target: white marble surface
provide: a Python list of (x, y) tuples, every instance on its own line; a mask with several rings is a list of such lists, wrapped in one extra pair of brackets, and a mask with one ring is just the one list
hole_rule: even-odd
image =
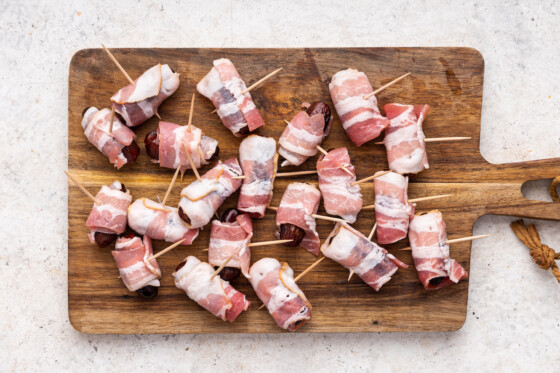
[[(492, 233), (491, 238), (473, 243), (467, 322), (461, 330), (450, 333), (351, 334), (195, 335), (94, 336), (77, 333), (69, 324), (67, 312), (67, 180), (62, 172), (67, 162), (67, 90), (68, 68), (71, 56), (79, 49), (99, 46), (101, 42), (114, 47), (216, 47), (383, 46), (467, 46), (479, 49), (486, 61), (481, 150), (490, 162), (500, 163), (560, 156), (558, 111), (560, 106), (560, 4), (556, 1), (483, 1), (470, 4), (451, 1), (390, 2), (358, 1), (345, 8), (333, 1), (315, 1), (311, 7), (299, 2), (251, 1), (218, 1), (206, 4), (193, 1), (26, 1), (0, 1), (0, 100), (0, 127), (2, 135), (0, 150), (0, 276), (3, 286), (0, 297), (0, 371), (43, 370), (99, 370), (202, 371), (204, 367), (222, 371), (319, 371), (411, 371), (421, 368), (434, 371), (528, 371), (552, 371), (558, 369), (560, 287), (552, 275), (533, 265), (526, 249), (509, 230), (509, 217), (482, 217), (475, 226), (475, 234)], [(545, 243), (560, 248), (559, 223), (538, 222)], [(546, 198), (545, 182), (528, 185), (526, 193), (535, 198)]]

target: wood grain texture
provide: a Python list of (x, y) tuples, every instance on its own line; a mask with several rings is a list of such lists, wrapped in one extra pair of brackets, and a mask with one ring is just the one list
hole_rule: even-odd
[[(409, 198), (449, 193), (454, 197), (418, 203), (417, 210), (441, 209), (447, 225), (449, 238), (469, 236), (476, 220), (485, 213), (560, 220), (560, 204), (526, 200), (521, 193), (521, 185), (528, 180), (554, 177), (560, 174), (560, 161), (556, 159), (501, 165), (488, 164), (479, 153), (480, 124), (484, 61), (476, 50), (465, 48), (345, 48), (340, 49), (117, 49), (112, 52), (134, 79), (156, 63), (166, 63), (182, 75), (178, 92), (162, 104), (159, 111), (163, 120), (186, 125), (191, 96), (197, 83), (209, 70), (213, 59), (227, 56), (234, 62), (248, 86), (278, 67), (285, 67), (280, 73), (251, 93), (267, 124), (257, 133), (278, 139), (285, 126), (283, 119), (290, 119), (299, 111), (302, 102), (320, 100), (332, 104), (327, 85), (332, 74), (350, 66), (365, 72), (375, 89), (410, 70), (412, 75), (378, 95), (380, 109), (385, 103), (428, 104), (432, 107), (424, 125), (426, 137), (471, 136), (469, 141), (426, 144), (431, 167), (411, 180)], [(191, 247), (181, 246), (158, 260), (163, 272), (162, 284), (157, 299), (145, 300), (127, 290), (122, 283), (109, 249), (100, 249), (88, 242), (85, 222), (93, 204), (75, 186), (69, 184), (69, 272), (69, 320), (77, 330), (89, 333), (140, 333), (281, 332), (266, 310), (257, 311), (260, 303), (247, 280), (240, 278), (232, 284), (254, 304), (232, 324), (217, 319), (187, 298), (184, 292), (174, 287), (171, 274), (177, 264), (189, 254), (207, 260), (206, 248), (209, 240), (209, 229), (204, 230)], [(298, 282), (313, 306), (313, 319), (297, 332), (451, 331), (462, 327), (466, 316), (469, 280), (432, 292), (424, 291), (413, 268), (400, 271), (377, 293), (355, 276), (347, 283), (348, 271), (331, 260), (326, 260)], [(86, 106), (109, 107), (109, 96), (128, 83), (100, 48), (78, 51), (71, 61), (69, 84), (69, 169), (94, 195), (101, 186), (117, 179), (125, 183), (135, 197), (163, 197), (174, 170), (161, 168), (151, 162), (143, 147), (144, 135), (157, 128), (157, 119), (153, 118), (135, 129), (142, 151), (137, 162), (118, 171), (86, 140), (80, 125), (82, 111)], [(388, 167), (384, 147), (371, 142), (359, 148), (352, 145), (336, 117), (332, 131), (322, 146), (326, 149), (347, 146), (359, 179)], [(221, 160), (237, 156), (240, 139), (233, 136), (221, 123), (210, 101), (197, 93), (193, 123), (207, 134), (219, 140)], [(289, 262), (297, 275), (317, 259), (302, 248), (275, 246), (252, 248), (253, 262), (268, 255)], [(265, 218), (255, 221), (255, 242), (274, 239), (275, 215), (269, 212)], [(451, 255), (469, 270), (471, 242), (463, 242), (451, 246)], [(294, 180), (316, 182), (316, 175), (276, 179), (273, 205), (277, 206), (285, 187)], [(374, 211), (363, 211), (354, 227), (367, 235), (374, 222)], [(411, 253), (397, 250), (410, 244), (405, 240), (386, 247), (404, 262), (412, 264)], [(168, 204), (177, 205), (180, 190), (195, 179), (189, 172), (183, 182), (176, 184)], [(361, 185), (365, 204), (372, 204), (374, 199), (372, 182)], [(318, 220), (319, 237), (326, 238), (334, 223)], [(284, 171), (313, 170), (317, 161), (315, 156), (301, 166)], [(236, 205), (237, 193), (220, 209)], [(155, 253), (168, 245), (163, 242), (155, 242)], [(319, 213), (326, 214), (321, 205)]]

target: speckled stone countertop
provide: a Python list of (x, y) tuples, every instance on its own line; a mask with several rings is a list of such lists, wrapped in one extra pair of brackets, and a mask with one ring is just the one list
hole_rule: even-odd
[[(463, 3), (449, 1), (395, 2), (355, 1), (345, 9), (334, 1), (317, 1), (308, 7), (300, 2), (196, 1), (40, 1), (2, 1), (0, 19), (0, 128), (2, 132), (0, 184), (0, 271), (3, 288), (0, 294), (0, 371), (108, 370), (203, 371), (203, 367), (220, 371), (414, 371), (420, 368), (433, 371), (549, 371), (558, 370), (560, 286), (551, 274), (538, 268), (509, 228), (510, 217), (484, 216), (475, 225), (474, 234), (493, 234), (490, 238), (473, 243), (467, 320), (458, 332), (440, 333), (210, 335), (138, 335), (118, 336), (88, 335), (75, 332), (67, 318), (67, 178), (61, 171), (67, 167), (67, 85), (69, 60), (77, 50), (106, 44), (115, 47), (220, 47), (467, 46), (479, 49), (485, 58), (485, 72), (481, 150), (489, 162), (502, 163), (560, 156), (560, 15), (559, 1), (529, 1), (514, 5), (507, 1)], [(537, 221), (544, 243), (560, 248), (560, 223)], [(534, 182), (523, 189), (528, 197), (547, 200), (546, 182)]]

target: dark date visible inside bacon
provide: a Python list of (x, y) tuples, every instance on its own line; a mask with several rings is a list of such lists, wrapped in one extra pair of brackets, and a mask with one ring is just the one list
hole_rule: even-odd
[(116, 240), (117, 236), (116, 234), (111, 233), (95, 232), (94, 237), (94, 239), (98, 247), (102, 248), (106, 247), (110, 244)]
[(122, 150), (123, 155), (127, 158), (127, 163), (134, 163), (136, 160), (139, 154), (140, 150), (138, 146), (134, 140), (130, 145), (124, 147)]
[(176, 267), (175, 271), (179, 271), (182, 267), (183, 268), (186, 263), (186, 259), (185, 261), (183, 261)]
[(239, 215), (239, 211), (237, 209), (233, 208), (229, 208), (225, 210), (224, 210), (220, 216), (220, 220), (221, 222), (230, 223), (235, 223), (236, 221), (237, 216)]
[(85, 114), (90, 107), (85, 107), (82, 112), (82, 119), (85, 115)]
[(242, 135), (246, 135), (250, 133), (248, 126), (248, 125), (243, 127), (237, 132)]
[(287, 223), (280, 225), (280, 239), (284, 240), (291, 239), (292, 242), (283, 243), (284, 246), (295, 247), (299, 246), (303, 239), (305, 235), (305, 231), (301, 228), (297, 226), (292, 224)]
[(124, 183), (121, 183), (121, 188), (120, 190), (124, 193), (128, 192), (127, 191), (125, 186)]
[[(222, 279), (226, 281), (231, 281), (239, 277), (241, 272), (239, 268), (231, 267), (224, 267), (220, 273), (221, 274), (219, 274)], [(216, 270), (219, 267), (215, 267)]]
[(126, 125), (126, 122), (123, 116), (117, 112), (115, 110), (114, 116), (115, 114), (115, 119), (116, 117), (119, 121), (125, 125)]
[(435, 277), (431, 279), (430, 278), (429, 284), (433, 286), (437, 286), (442, 283), (445, 278), (446, 277), (440, 276), (439, 277)]
[(189, 226), (191, 225), (191, 221), (187, 214), (185, 214), (181, 206), (180, 208), (179, 206), (178, 210), (178, 214), (181, 219)]
[[(157, 131), (150, 131), (145, 137), (144, 142), (146, 150), (149, 156), (153, 159), (159, 160), (159, 148), (160, 144), (159, 137)], [(217, 145), (214, 153), (206, 160), (209, 161), (213, 160), (217, 158), (220, 150)]]
[(157, 131), (153, 131), (148, 133), (145, 137), (144, 142), (146, 150), (149, 156), (154, 159), (159, 160), (159, 139)]
[(316, 114), (323, 114), (325, 122), (324, 130), (326, 130), (330, 120), (331, 116), (331, 112), (330, 107), (326, 104), (322, 102), (313, 102), (309, 108), (306, 111), (309, 116), (312, 116)]
[(220, 151), (219, 146), (216, 146), (215, 152), (213, 153), (211, 157), (207, 159), (207, 161), (211, 161), (218, 158), (219, 154)]
[(154, 298), (158, 293), (158, 287), (150, 285), (148, 285), (138, 290), (137, 291), (138, 294), (143, 297), (149, 299)]

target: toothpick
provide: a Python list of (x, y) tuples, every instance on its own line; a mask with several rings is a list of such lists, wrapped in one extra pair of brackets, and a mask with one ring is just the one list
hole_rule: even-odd
[(196, 177), (199, 182), (202, 182), (201, 178), (195, 165), (185, 144), (183, 142), (183, 147), (187, 158)]
[(109, 133), (112, 133), (113, 129), (113, 123), (114, 119), (115, 109), (113, 105), (111, 105), (112, 109), (111, 108), (110, 124)]
[(63, 172), (79, 187), (79, 188), (82, 192), (94, 202), (98, 205), (101, 205), (102, 203), (101, 201), (97, 199), (79, 182), (70, 174), (66, 171)]
[(152, 260), (157, 258), (170, 251), (181, 244), (187, 239), (185, 238), (175, 243), (164, 249), (158, 253), (149, 257), (148, 260), (149, 263)]
[[(328, 152), (318, 145), (316, 147), (319, 151), (325, 155), (329, 154), (328, 153)], [(339, 167), (344, 170), (347, 173), (352, 176), (354, 176), (354, 174), (344, 166), (342, 165)]]
[(195, 95), (193, 92), (192, 97), (190, 110), (189, 117), (187, 127), (187, 131), (190, 132), (191, 132), (191, 126), (193, 114), (194, 105)]
[[(336, 222), (349, 223), (349, 222), (343, 219), (327, 216), (320, 215), (316, 214), (311, 214), (312, 217), (316, 219), (320, 219), (325, 220)], [(277, 211), (278, 209), (278, 207), (268, 206), (267, 205), (267, 209)]]
[(368, 236), (368, 240), (372, 241), (371, 240), (376, 230), (377, 226), (377, 222), (375, 222), (374, 226), (373, 226), (371, 231), (369, 235)]
[[(452, 194), (444, 194), (442, 195), (437, 195), (412, 199), (410, 199), (406, 202), (410, 203), (414, 203), (429, 200), (437, 199), (441, 198), (445, 198), (454, 195)], [(362, 210), (366, 210), (375, 209), (375, 205), (374, 204), (372, 205), (368, 205), (363, 207)]]
[(181, 168), (181, 165), (179, 165), (171, 181), (167, 191), (161, 204), (162, 204), (162, 207), (165, 206), (167, 200), (174, 185), (177, 178), (179, 172)]
[(392, 171), (383, 171), (376, 174), (365, 178), (351, 183), (349, 184), (352, 186), (369, 181), (382, 176), (391, 172)]
[(312, 264), (295, 278), (294, 281), (295, 282), (296, 282), (302, 278), (302, 277), (315, 268), (318, 264), (322, 262), (326, 257), (323, 256), (323, 257), (319, 259), (315, 262)]
[[(267, 75), (247, 88), (243, 91), (240, 93), (243, 95), (252, 90), (258, 86), (262, 83), (278, 73), (280, 71), (284, 68), (282, 67), (278, 69)], [(217, 109), (215, 109), (212, 113), (218, 112), (217, 111)]]
[(411, 72), (409, 72), (397, 78), (381, 87), (369, 94), (365, 96), (363, 96), (363, 99), (366, 100), (370, 98), (372, 96), (382, 91), (387, 88), (403, 79), (407, 76), (411, 74)]
[(336, 222), (349, 223), (349, 222), (343, 219), (327, 216), (320, 215), (316, 214), (311, 214), (312, 217), (316, 219), (320, 219), (330, 221)]
[(293, 242), (293, 240), (289, 239), (284, 239), (282, 240), (276, 240), (259, 242), (251, 243), (248, 244), (249, 247), (254, 247), (270, 245), (286, 243), (291, 242)]
[[(473, 138), (471, 137), (442, 137), (440, 138), (425, 138), (423, 141), (426, 143), (434, 142), (453, 141), (469, 140)], [(383, 140), (379, 142), (375, 142), (375, 144), (384, 144)]]
[(113, 62), (123, 74), (127, 79), (130, 83), (130, 84), (135, 85), (135, 83), (113, 55), (105, 46), (106, 45), (101, 44), (105, 51)]
[[(251, 243), (248, 244), (248, 247), (254, 247), (265, 246), (269, 245), (280, 244), (284, 243), (293, 242), (293, 240), (289, 239), (286, 239), (282, 240), (276, 240), (259, 242)], [(209, 251), (208, 247), (205, 249), (201, 250), (203, 251)]]
[[(318, 172), (316, 171), (297, 171), (295, 172), (290, 172), (278, 173), (277, 172), (276, 177), (286, 177), (304, 175), (308, 175), (315, 174)], [(246, 179), (246, 175), (242, 175), (240, 176), (231, 177), (234, 179)]]
[(229, 256), (224, 262), (214, 273), (210, 278), (211, 281), (216, 275), (218, 275), (221, 271), (229, 262), (233, 257), (236, 254), (233, 254)]
[[(321, 263), (326, 257), (323, 256), (323, 257), (319, 259), (312, 264), (295, 278), (294, 277), (294, 282), (296, 282), (298, 281), (309, 272), (314, 269), (317, 265)], [(265, 305), (263, 304), (257, 309), (259, 310), (265, 307)]]
[[(487, 235), (482, 235), (466, 237), (448, 240), (444, 242), (447, 244), (458, 243), (458, 242), (471, 241), (484, 238), (491, 236), (489, 234)], [(411, 247), (408, 247), (401, 249), (401, 251), (408, 251), (412, 250)]]
[(316, 170), (313, 170), (309, 171), (302, 171), (288, 172), (278, 173), (277, 172), (276, 177), (286, 177), (304, 175), (308, 175), (317, 174), (317, 172)]
[(243, 91), (242, 90), (242, 95), (243, 95), (255, 88), (262, 83), (278, 73), (280, 71), (284, 68), (282, 67), (270, 73), (258, 81), (253, 84), (249, 87)]
[(454, 195), (452, 194), (444, 194), (442, 195), (433, 195), (435, 196), (422, 197), (408, 200), (409, 203), (413, 203), (423, 201), (437, 199), (441, 198), (445, 198)]

